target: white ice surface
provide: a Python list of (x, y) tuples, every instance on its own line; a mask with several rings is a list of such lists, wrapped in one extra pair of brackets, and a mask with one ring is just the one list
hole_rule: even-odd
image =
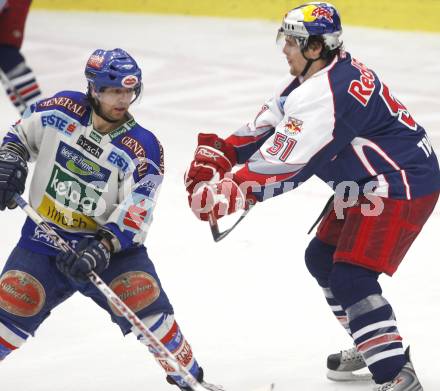
[[(229, 237), (216, 245), (212, 240), (208, 226), (194, 218), (188, 207), (182, 180), (184, 170), (191, 159), (198, 131), (215, 131), (225, 136), (252, 117), (287, 71), (286, 63), (274, 42), (278, 25), (270, 22), (144, 15), (32, 12), (29, 17), (23, 50), (47, 96), (62, 89), (85, 90), (83, 67), (90, 53), (97, 47), (123, 47), (135, 57), (144, 70), (144, 98), (132, 111), (139, 123), (155, 132), (163, 143), (166, 155), (166, 177), (147, 245), (162, 282), (175, 308), (176, 316), (200, 363), (205, 369), (207, 381), (222, 383), (228, 391), (246, 391), (274, 381), (280, 391), (304, 390), (357, 391), (371, 390), (372, 384), (336, 384), (325, 379), (326, 354), (351, 346), (351, 341), (333, 318), (316, 283), (309, 275), (303, 262), (303, 254), (310, 238), (306, 232), (330, 194), (327, 186), (313, 179), (297, 190), (258, 205)], [(76, 295), (52, 312), (33, 338), (0, 365), (0, 391), (163, 391), (176, 389), (164, 382), (164, 374), (146, 350), (131, 336), (124, 338), (102, 310), (80, 295)], [(429, 133), (438, 152), (440, 144), (440, 35), (404, 33), (346, 27), (344, 35), (346, 48), (380, 75)], [(426, 391), (440, 390), (440, 368), (438, 332), (440, 328), (440, 260), (436, 243), (440, 229), (439, 206), (434, 213), (393, 278), (381, 277), (385, 297), (393, 304), (405, 344), (411, 343), (414, 363)], [(24, 216), (20, 210), (2, 212), (0, 219), (1, 240), (0, 267), (16, 243)], [(0, 91), (0, 123), (3, 130), (16, 119), (16, 112)]]

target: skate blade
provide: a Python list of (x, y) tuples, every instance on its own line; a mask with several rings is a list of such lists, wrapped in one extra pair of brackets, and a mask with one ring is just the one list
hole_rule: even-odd
[(327, 374), (327, 378), (333, 381), (339, 382), (350, 381), (368, 381), (372, 380), (372, 376), (371, 373), (358, 373), (346, 371), (340, 371), (328, 370)]

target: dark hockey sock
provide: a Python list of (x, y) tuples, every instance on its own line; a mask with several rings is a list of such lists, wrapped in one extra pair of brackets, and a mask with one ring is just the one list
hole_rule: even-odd
[(5, 85), (7, 94), (8, 94), (9, 98), (16, 108), (17, 108), (22, 115), (26, 108), (36, 101), (40, 97), (41, 93), (40, 89), (33, 72), (25, 63), (21, 63), (5, 75), (7, 79), (3, 81)]
[(401, 337), (398, 331), (396, 319), (391, 306), (382, 295), (381, 289), (377, 279), (379, 273), (358, 266), (342, 263), (336, 263), (332, 273), (330, 286), (335, 296), (345, 310), (349, 321), (349, 326), (357, 349), (362, 355), (371, 372), (376, 383), (382, 383), (392, 380), (406, 363)]
[(362, 355), (369, 368), (373, 375), (373, 379), (380, 384), (392, 380), (400, 371), (405, 364), (406, 360), (402, 343), (402, 339), (398, 331), (396, 319), (390, 305), (380, 294), (370, 296), (346, 309), (350, 322), (349, 322), (357, 349)]
[(335, 247), (327, 244), (315, 237), (310, 243), (305, 252), (305, 257), (306, 265), (310, 273), (317, 281), (323, 290), (327, 302), (331, 310), (337, 319), (347, 332), (351, 335), (350, 329), (348, 324), (347, 315), (338, 301), (334, 296), (331, 290), (329, 280), (331, 272), (333, 268), (333, 255), (335, 251)]
[(330, 288), (328, 286), (327, 288), (323, 288), (324, 294), (328, 305), (338, 321), (347, 332), (351, 337), (351, 332), (348, 320), (347, 314), (339, 303), (334, 296)]

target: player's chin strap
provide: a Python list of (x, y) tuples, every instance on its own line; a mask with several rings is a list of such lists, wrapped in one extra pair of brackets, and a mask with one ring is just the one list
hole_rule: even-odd
[[(131, 325), (147, 340), (155, 354), (161, 357), (168, 364), (173, 368), (194, 391), (206, 391), (207, 389), (200, 384), (196, 379), (144, 324), (135, 314), (115, 293), (93, 270), (87, 275), (90, 281), (120, 312)], [(41, 217), (18, 193), (13, 199), (20, 206), (33, 222), (49, 236), (61, 251), (75, 253), (74, 249), (47, 223)]]
[(112, 123), (116, 123), (120, 121), (121, 120), (115, 119), (111, 119), (104, 114), (102, 113), (101, 106), (99, 102), (96, 98), (91, 95), (90, 89), (87, 93), (87, 97), (93, 110), (96, 114), (107, 122)]
[(302, 77), (304, 78), (307, 73), (314, 62), (315, 62), (321, 59), (321, 56), (315, 59), (311, 59), (306, 57), (304, 53), (304, 50), (301, 50), (301, 53), (303, 57), (307, 62), (301, 74)]
[[(326, 55), (325, 57), (324, 53), (328, 49), (326, 49), (323, 44), (319, 57), (315, 59), (308, 58), (305, 54), (305, 50), (309, 47), (307, 43), (303, 49), (301, 49), (301, 53), (303, 57), (307, 62), (301, 74), (301, 77), (305, 78), (305, 76), (309, 70), (313, 63), (321, 59), (326, 60)], [(301, 45), (301, 44), (302, 43), (297, 40), (298, 44)], [(328, 63), (328, 61), (325, 62)]]

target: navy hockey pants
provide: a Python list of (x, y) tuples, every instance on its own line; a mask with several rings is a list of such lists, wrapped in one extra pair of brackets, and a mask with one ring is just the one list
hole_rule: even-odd
[[(9, 257), (0, 278), (0, 322), (11, 324), (32, 335), (39, 326), (50, 314), (51, 310), (70, 297), (77, 291), (90, 298), (103, 309), (108, 312), (113, 322), (117, 324), (125, 335), (131, 331), (131, 324), (111, 306), (101, 292), (91, 283), (78, 284), (61, 273), (56, 266), (55, 257), (33, 253), (17, 246)], [(109, 267), (100, 276), (136, 314), (141, 319), (151, 315), (162, 313), (173, 314), (173, 309), (162, 287), (152, 262), (149, 258), (146, 250), (143, 246), (118, 253), (112, 256)]]

